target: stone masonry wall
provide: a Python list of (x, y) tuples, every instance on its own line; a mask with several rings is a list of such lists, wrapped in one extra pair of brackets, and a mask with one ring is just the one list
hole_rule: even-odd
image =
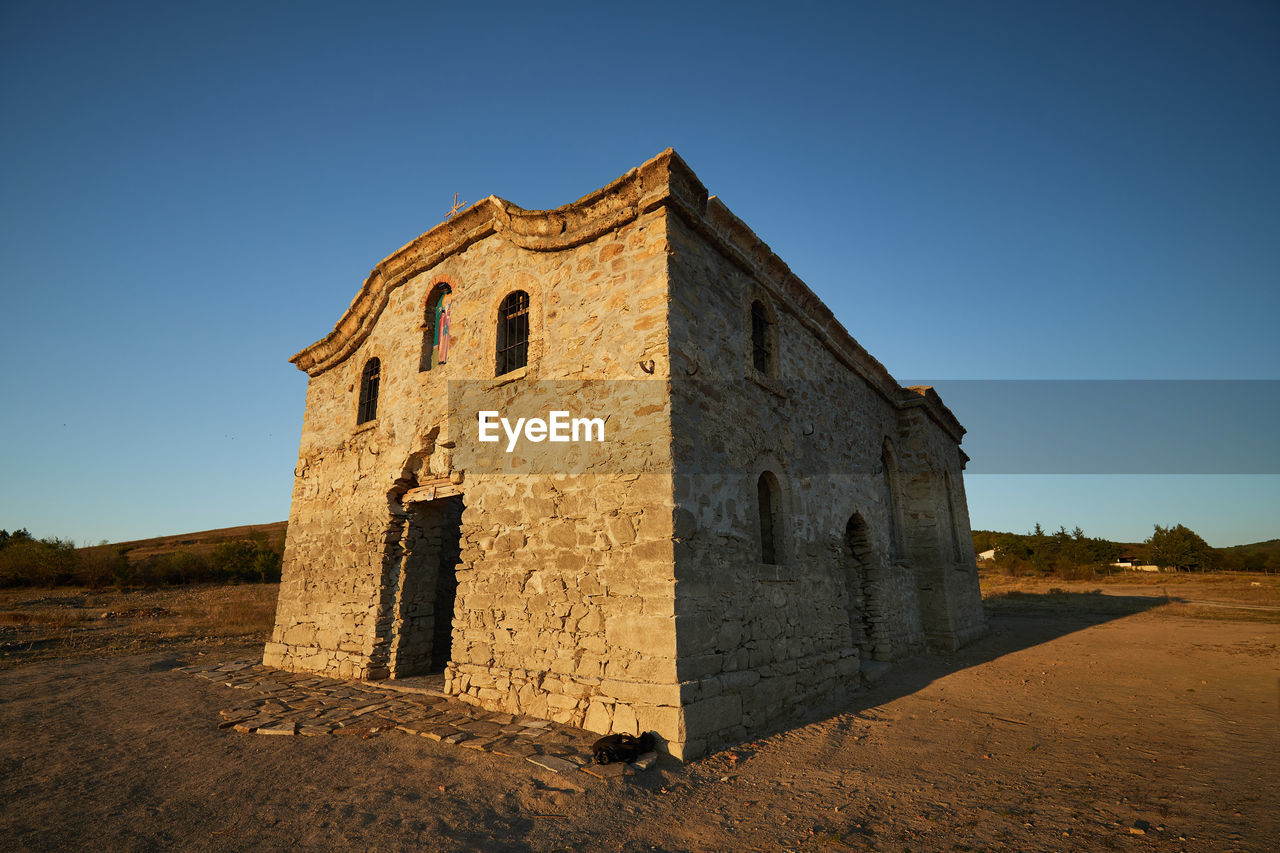
[[(666, 219), (659, 208), (583, 242), (546, 251), (523, 248), (502, 230), (464, 246), (394, 287), (364, 340), (344, 358), (313, 373), (309, 384), (277, 624), (263, 659), (270, 665), (368, 678), (413, 674), (438, 656), (435, 572), (453, 571), (457, 581), (446, 689), (484, 707), (540, 716), (601, 731), (656, 731), (679, 751), (679, 695), (675, 685), (669, 417), (666, 400)], [(449, 380), (517, 390), (544, 380), (612, 381), (609, 440), (633, 464), (597, 464), (590, 472), (509, 474), (466, 451), (461, 430), (474, 427), (473, 415), (450, 418)], [(419, 483), (450, 478), (462, 500), (456, 566), (441, 565), (441, 539), (422, 517), (422, 505), (402, 505), (399, 498)], [(497, 305), (517, 288), (531, 294), (531, 332), (529, 366), (502, 377), (494, 377)], [(420, 371), (425, 302), (439, 281), (452, 287), (452, 351), (446, 364)], [(376, 422), (356, 425), (361, 370), (372, 356), (381, 359), (381, 384)]]
[[(769, 275), (727, 256), (705, 224), (672, 217), (671, 293), (672, 411), (675, 448), (677, 645), (688, 749), (692, 752), (731, 743), (845, 698), (858, 687), (861, 657), (890, 660), (922, 650), (926, 634), (921, 596), (932, 592), (921, 571), (934, 518), (918, 492), (945, 458), (958, 462), (956, 442), (931, 425), (904, 419), (897, 388), (866, 379), (835, 358), (784, 294), (765, 286)], [(764, 470), (778, 478), (781, 519), (776, 565), (762, 562), (757, 481)], [(757, 299), (767, 308), (772, 365), (761, 373), (752, 361), (751, 303)], [(900, 466), (894, 500), (902, 502), (894, 522), (881, 458), (886, 441), (895, 448)], [(845, 536), (856, 513), (862, 526), (860, 554), (853, 554)], [(890, 537), (893, 523), (901, 523), (902, 548), (893, 548)], [(928, 566), (941, 565), (932, 550)], [(947, 614), (943, 587), (940, 611)], [(965, 506), (959, 494), (952, 507)]]
[(929, 646), (938, 651), (952, 651), (986, 631), (975, 561), (972, 551), (966, 499), (963, 490), (961, 453), (955, 443), (923, 414), (923, 407), (917, 406), (905, 409), (901, 418), (903, 489), (907, 521), (906, 552), (916, 572), (922, 624)]

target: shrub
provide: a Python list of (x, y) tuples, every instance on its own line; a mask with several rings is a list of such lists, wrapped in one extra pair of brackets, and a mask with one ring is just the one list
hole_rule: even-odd
[(5, 546), (0, 549), (0, 586), (52, 586), (71, 582), (75, 575), (76, 557), (73, 543), (55, 538), (37, 540), (15, 535), (6, 538)]

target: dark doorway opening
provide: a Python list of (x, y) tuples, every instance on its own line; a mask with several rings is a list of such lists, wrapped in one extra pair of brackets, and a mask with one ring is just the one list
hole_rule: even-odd
[(407, 525), (391, 649), (390, 671), (393, 679), (442, 671), (451, 659), (452, 622), (455, 608), (463, 503), (461, 495), (409, 504)]
[(846, 605), (853, 642), (859, 649), (860, 658), (867, 660), (873, 657), (876, 640), (874, 633), (875, 624), (872, 620), (872, 610), (877, 609), (873, 600), (874, 588), (869, 577), (873, 553), (869, 540), (867, 526), (860, 513), (855, 512), (847, 523), (844, 536), (846, 569), (845, 573), (846, 591)]

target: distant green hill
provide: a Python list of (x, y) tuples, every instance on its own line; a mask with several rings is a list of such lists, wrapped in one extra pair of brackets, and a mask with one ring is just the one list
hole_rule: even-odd
[(1222, 569), (1240, 571), (1261, 571), (1276, 572), (1280, 571), (1280, 539), (1272, 539), (1260, 542), (1217, 549), (1222, 556)]

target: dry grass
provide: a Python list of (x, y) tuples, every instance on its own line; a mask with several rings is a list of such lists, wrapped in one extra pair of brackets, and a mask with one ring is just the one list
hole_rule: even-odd
[(215, 588), (210, 595), (183, 602), (176, 607), (176, 619), (167, 620), (166, 630), (169, 636), (198, 637), (239, 637), (252, 638), (260, 636), (265, 643), (274, 619), (278, 584)]
[(0, 669), (47, 657), (139, 651), (159, 647), (192, 646), (229, 643), (262, 643), (267, 640), (273, 623), (278, 584), (244, 584), (223, 586), (195, 586), (125, 592), (75, 589), (38, 590), (9, 590), (0, 592)]
[(1057, 612), (1120, 613), (1150, 612), (1162, 616), (1229, 621), (1280, 622), (1280, 576), (1245, 573), (1164, 573), (1124, 572), (1088, 581), (1073, 581), (1050, 577), (1011, 576), (983, 571), (981, 580), (984, 602), (988, 610), (995, 613), (1046, 610)]

